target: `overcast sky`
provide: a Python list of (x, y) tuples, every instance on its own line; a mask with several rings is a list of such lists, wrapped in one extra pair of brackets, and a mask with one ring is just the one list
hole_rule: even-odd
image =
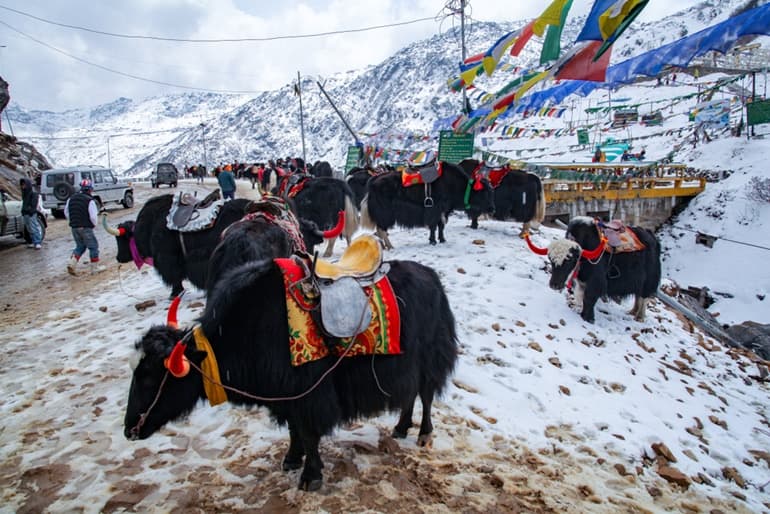
[[(180, 86), (216, 91), (256, 92), (280, 88), (296, 79), (298, 70), (304, 75), (323, 76), (376, 64), (410, 43), (446, 31), (459, 24), (459, 17), (448, 17), (444, 2), (440, 0), (318, 0), (269, 2), (249, 0), (143, 0), (95, 2), (91, 0), (0, 0), (0, 74), (10, 85), (11, 99), (28, 109), (64, 110), (81, 107), (90, 107), (124, 97), (140, 99), (150, 96), (191, 91)], [(467, 0), (467, 12), (478, 21), (512, 21), (533, 18), (547, 6), (548, 0), (533, 1)], [(350, 30), (414, 21), (414, 23), (353, 33), (342, 33), (317, 37), (263, 41), (204, 43), (156, 40), (147, 38), (206, 39), (270, 38)], [(696, 0), (652, 0), (641, 18), (650, 21), (693, 4)], [(587, 14), (590, 0), (575, 0), (572, 14)], [(146, 38), (123, 38), (91, 32), (61, 25)]]

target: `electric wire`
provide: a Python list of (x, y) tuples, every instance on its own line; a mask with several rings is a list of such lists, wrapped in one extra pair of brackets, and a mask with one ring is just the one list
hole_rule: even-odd
[(176, 84), (168, 82), (147, 78), (113, 69), (87, 60), (76, 56), (33, 37), (14, 27), (1, 20), (0, 24), (43, 46), (77, 61), (100, 69), (105, 71), (129, 78), (159, 85), (191, 90), (206, 92), (213, 92), (225, 94), (257, 94), (261, 91), (251, 90), (231, 90), (206, 88)]
[(243, 42), (262, 42), (293, 39), (314, 38), (340, 34), (364, 32), (368, 31), (407, 25), (428, 21), (435, 21), (435, 17), (427, 17), (386, 24), (350, 29), (345, 29), (315, 33), (259, 37), (237, 38), (200, 39), (184, 38), (176, 38), (159, 36), (116, 33), (74, 25), (62, 23), (36, 16), (26, 12), (0, 5), (0, 9), (4, 9), (36, 20), (45, 23), (61, 27), (112, 37), (128, 39), (144, 39), (148, 40), (193, 43), (220, 43)]
[[(751, 243), (740, 241), (730, 239), (719, 236), (712, 236), (717, 239), (734, 243), (748, 246), (764, 250), (770, 251), (770, 247), (767, 247)], [(683, 227), (676, 225), (671, 225), (671, 229), (676, 229), (683, 230), (691, 232), (698, 234), (702, 234), (706, 235), (704, 232)]]

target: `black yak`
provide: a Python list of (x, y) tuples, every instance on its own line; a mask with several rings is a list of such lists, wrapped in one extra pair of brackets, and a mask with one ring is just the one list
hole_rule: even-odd
[[(465, 159), (459, 165), (469, 173), (481, 169), (484, 176), (488, 178), (493, 188), (495, 209), (493, 216), (496, 220), (504, 221), (510, 219), (523, 223), (522, 233), (528, 232), (531, 225), (537, 226), (545, 217), (546, 206), (544, 191), (540, 177), (531, 173), (506, 166), (499, 168), (489, 168), (482, 162), (471, 159)], [(478, 228), (478, 214), (471, 218), (471, 228)]]
[[(272, 192), (293, 202), (298, 217), (315, 223), (320, 230), (324, 231), (331, 230), (342, 222), (342, 234), (349, 245), (352, 236), (358, 228), (358, 211), (355, 206), (353, 194), (345, 181), (338, 179), (326, 177), (317, 178), (306, 175), (293, 174), (282, 178)], [(326, 238), (327, 246), (323, 255), (327, 257), (331, 256), (337, 236)], [(307, 249), (312, 252), (312, 248)]]
[(623, 227), (627, 231), (631, 231), (635, 238), (636, 251), (612, 246), (601, 229), (603, 223), (589, 217), (581, 216), (570, 220), (565, 239), (556, 240), (545, 249), (534, 246), (526, 234), (525, 239), (532, 250), (542, 255), (547, 255), (551, 262), (552, 272), (549, 285), (552, 289), (561, 290), (574, 276), (576, 304), (581, 307), (581, 317), (588, 322), (595, 322), (594, 307), (599, 298), (608, 297), (618, 301), (631, 294), (636, 298), (631, 313), (637, 321), (643, 321), (646, 313), (646, 306), (650, 298), (656, 294), (661, 278), (660, 246), (654, 234), (650, 230), (640, 227)]
[(120, 263), (135, 262), (139, 268), (145, 263), (153, 266), (165, 284), (172, 288), (171, 298), (180, 294), (185, 290), (182, 283), (185, 278), (199, 289), (205, 289), (207, 284), (207, 274), (209, 259), (224, 229), (244, 216), (246, 207), (251, 201), (246, 199), (236, 199), (223, 204), (214, 225), (209, 229), (193, 232), (181, 232), (167, 228), (167, 216), (172, 205), (173, 195), (168, 194), (150, 198), (139, 212), (135, 221), (126, 221), (119, 224), (117, 228), (109, 226), (105, 216), (102, 220), (105, 230), (116, 237), (118, 248), (116, 259)]
[[(318, 449), (320, 438), (345, 422), (378, 414), (383, 411), (400, 411), (400, 417), (393, 431), (393, 437), (404, 438), (411, 427), (414, 404), (418, 395), (423, 406), (418, 443), (426, 446), (432, 433), (431, 408), (434, 396), (442, 392), (458, 358), (455, 320), (442, 285), (435, 271), (416, 262), (390, 260), (387, 274), (399, 304), (401, 353), (396, 355), (328, 356), (296, 366), (291, 363), (284, 281), (277, 264), (271, 258), (246, 263), (227, 271), (216, 283), (196, 328), (191, 331), (165, 326), (152, 327), (135, 346), (141, 354), (132, 376), (124, 423), (124, 435), (131, 439), (146, 439), (168, 422), (183, 417), (208, 397), (212, 403), (226, 400), (234, 403), (266, 405), (274, 421), (289, 428), (290, 444), (283, 461), (283, 470), (301, 469), (299, 489), (315, 490), (321, 487), (323, 465)], [(218, 373), (206, 372), (207, 377), (219, 376), (227, 392), (220, 390), (206, 394), (213, 382), (203, 378), (203, 369), (213, 369)], [(325, 338), (326, 345), (333, 345), (340, 340)]]
[(396, 225), (409, 228), (420, 227), (428, 227), (430, 231), (429, 242), (435, 246), (437, 228), (439, 241), (445, 243), (444, 230), (447, 216), (454, 210), (465, 210), (471, 218), (494, 212), (494, 203), (492, 190), (488, 181), (478, 175), (469, 174), (459, 166), (448, 162), (440, 162), (441, 175), (430, 186), (429, 193), (425, 185), (418, 184), (405, 187), (402, 183), (402, 175), (398, 172), (387, 172), (370, 179), (368, 183), (368, 191), (361, 208), (361, 223), (364, 227), (377, 230), (378, 235), (383, 239), (387, 248), (394, 248), (387, 237), (387, 230)]

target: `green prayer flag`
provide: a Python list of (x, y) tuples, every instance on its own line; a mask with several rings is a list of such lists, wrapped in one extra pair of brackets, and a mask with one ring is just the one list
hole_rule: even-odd
[(540, 58), (540, 64), (544, 64), (550, 61), (558, 59), (560, 52), (560, 40), (563, 28), (565, 24), (567, 14), (571, 7), (573, 0), (568, 0), (565, 4), (560, 15), (560, 22), (558, 26), (554, 25), (549, 25), (547, 31)]

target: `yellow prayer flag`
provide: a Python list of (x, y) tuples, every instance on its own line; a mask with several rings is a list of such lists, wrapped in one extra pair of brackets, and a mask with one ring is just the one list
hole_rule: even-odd
[(648, 0), (619, 0), (599, 16), (598, 23), (603, 40), (607, 40), (621, 25), (630, 12), (640, 4), (644, 3)]
[(534, 34), (542, 37), (548, 24), (558, 26), (561, 24), (561, 14), (565, 6), (569, 0), (553, 0), (553, 1), (534, 22), (532, 30)]

